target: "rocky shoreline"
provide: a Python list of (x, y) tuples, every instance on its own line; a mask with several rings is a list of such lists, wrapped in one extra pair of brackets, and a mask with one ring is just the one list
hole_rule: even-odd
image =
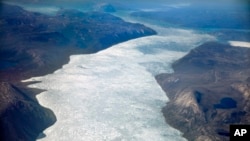
[(233, 47), (227, 44), (223, 44), (216, 42), (208, 42), (194, 49), (188, 54), (173, 64), (174, 74), (161, 74), (156, 76), (157, 81), (166, 93), (170, 100), (162, 110), (167, 123), (178, 129), (184, 133), (184, 137), (190, 140), (202, 141), (207, 140), (229, 140), (229, 125), (234, 124), (250, 124), (250, 99), (250, 48)]
[(27, 84), (20, 81), (31, 77), (40, 76), (53, 72), (61, 67), (69, 61), (69, 56), (75, 54), (81, 54), (94, 53), (121, 42), (140, 37), (157, 34), (155, 31), (140, 24), (134, 24), (126, 22), (119, 18), (106, 13), (94, 12), (85, 13), (75, 10), (62, 9), (54, 16), (45, 15), (40, 13), (27, 11), (18, 6), (11, 5), (0, 3), (1, 10), (0, 15), (0, 42), (1, 42), (0, 57), (0, 141), (19, 140), (31, 141), (35, 140), (42, 131), (56, 122), (56, 118), (52, 111), (41, 106), (35, 98), (36, 94), (39, 94), (42, 90), (27, 88)]

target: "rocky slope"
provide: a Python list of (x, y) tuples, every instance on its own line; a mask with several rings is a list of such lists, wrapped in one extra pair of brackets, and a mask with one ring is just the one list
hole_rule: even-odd
[(0, 128), (1, 132), (0, 141), (19, 140), (35, 140), (39, 133), (56, 121), (56, 118), (50, 110), (40, 106), (34, 96), (41, 91), (33, 89), (27, 89), (25, 84), (19, 81), (33, 77), (43, 75), (53, 72), (64, 64), (68, 62), (70, 54), (93, 53), (120, 42), (139, 37), (156, 34), (155, 31), (140, 24), (136, 24), (128, 23), (119, 18), (106, 13), (93, 12), (85, 13), (79, 11), (73, 10), (62, 9), (54, 16), (33, 12), (27, 11), (20, 7), (6, 4), (0, 3), (0, 42), (1, 46), (0, 51)]
[(0, 85), (1, 92), (0, 99), (1, 104), (0, 109), (0, 113), (1, 117), (0, 124), (1, 135), (0, 136), (1, 140), (5, 141), (24, 140), (33, 140), (37, 137), (37, 133), (41, 132), (46, 128), (51, 125), (56, 121), (56, 117), (54, 115), (51, 110), (41, 107), (36, 100), (31, 97), (17, 87), (9, 83), (5, 82), (1, 82)]
[(216, 140), (229, 140), (229, 124), (250, 124), (250, 48), (231, 47), (230, 45), (211, 42), (210, 43), (206, 43), (194, 49), (188, 54), (173, 64), (174, 74), (161, 74), (155, 77), (158, 82), (166, 93), (170, 100), (162, 110), (167, 122), (174, 127), (182, 131), (187, 139), (200, 141), (209, 140), (213, 141)]

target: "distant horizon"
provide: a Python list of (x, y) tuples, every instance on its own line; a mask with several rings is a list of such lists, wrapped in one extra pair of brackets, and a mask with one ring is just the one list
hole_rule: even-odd
[[(152, 7), (153, 6), (161, 6), (165, 4), (173, 5), (174, 4), (180, 4), (178, 5), (185, 4), (201, 4), (210, 5), (208, 4), (215, 5), (219, 5), (223, 6), (230, 5), (236, 6), (237, 5), (245, 6), (249, 8), (250, 0), (212, 0), (208, 1), (190, 0), (153, 0), (155, 1), (149, 0), (127, 0), (126, 2), (122, 1), (110, 0), (101, 0), (103, 1), (95, 0), (52, 0), (54, 1), (48, 0), (3, 0), (0, 2), (5, 2), (9, 3), (33, 5), (41, 5), (39, 6), (45, 5), (64, 6), (78, 6), (82, 4), (107, 3), (116, 4), (131, 5), (129, 6), (134, 7), (138, 6), (139, 7), (148, 6)], [(136, 4), (140, 4), (141, 5), (136, 5)]]

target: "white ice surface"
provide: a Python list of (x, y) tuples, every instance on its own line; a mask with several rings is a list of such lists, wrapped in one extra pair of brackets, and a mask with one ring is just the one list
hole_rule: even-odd
[(84, 55), (74, 55), (70, 57), (70, 62), (52, 74), (41, 77), (30, 78), (24, 81), (43, 81), (29, 86), (33, 88), (39, 88), (48, 90), (37, 96), (40, 104), (53, 110), (57, 118), (57, 122), (52, 126), (45, 130), (46, 137), (38, 140), (53, 141), (147, 141), (184, 141), (185, 139), (181, 137), (182, 133), (166, 124), (163, 116), (161, 110), (165, 105), (168, 100), (164, 92), (157, 83), (153, 75), (166, 72), (172, 72), (170, 64), (187, 53), (179, 51), (188, 50), (203, 42), (214, 39), (212, 36), (197, 34), (193, 31), (170, 28), (164, 28), (152, 27), (159, 32), (159, 35), (150, 36), (136, 39), (115, 45), (107, 49), (94, 54)]
[(231, 46), (240, 47), (246, 47), (250, 48), (250, 42), (236, 41), (229, 41), (229, 42)]

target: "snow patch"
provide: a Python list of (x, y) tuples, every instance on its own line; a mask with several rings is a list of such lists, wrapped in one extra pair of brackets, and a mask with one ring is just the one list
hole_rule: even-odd
[(231, 46), (240, 47), (245, 47), (250, 48), (250, 42), (236, 41), (229, 41), (229, 43)]

